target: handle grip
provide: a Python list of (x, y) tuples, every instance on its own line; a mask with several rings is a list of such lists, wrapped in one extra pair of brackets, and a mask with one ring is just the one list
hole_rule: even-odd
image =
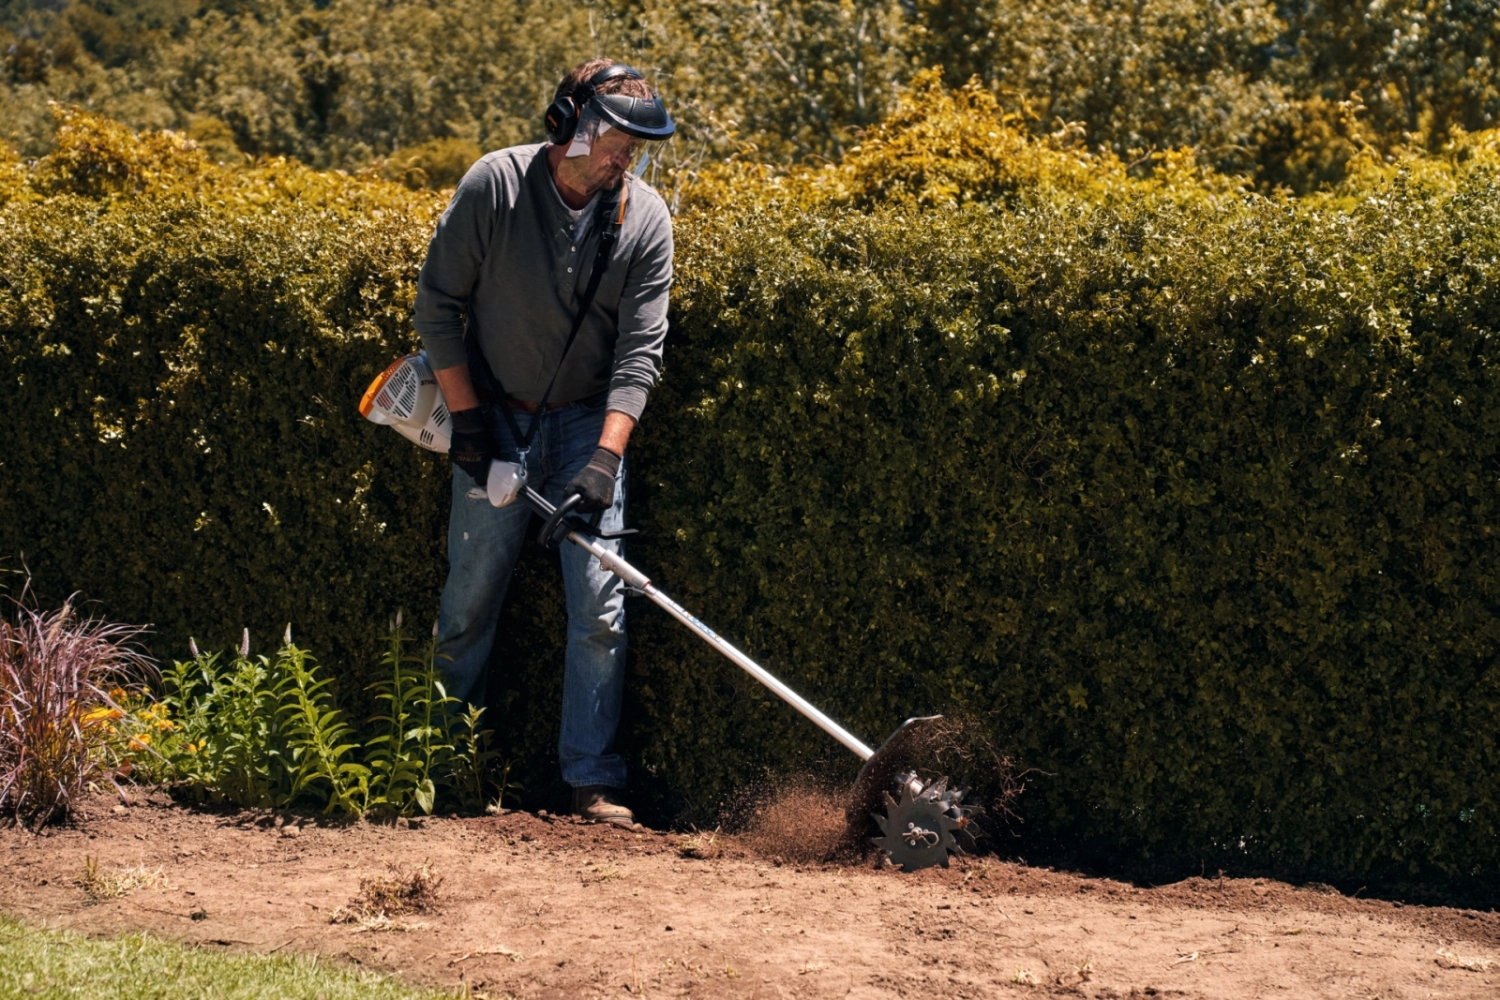
[(559, 506), (555, 508), (530, 486), (523, 486), (521, 496), (524, 502), (546, 522), (538, 536), (539, 543), (546, 547), (556, 547), (573, 531), (601, 540), (611, 540), (640, 534), (637, 529), (629, 528), (612, 531), (601, 530), (600, 524), (604, 511), (597, 512), (587, 521), (572, 513), (582, 498), (578, 495), (570, 496)]
[(539, 543), (547, 548), (556, 547), (565, 539), (569, 529), (563, 522), (583, 500), (582, 494), (573, 494), (562, 501), (548, 516), (538, 536)]

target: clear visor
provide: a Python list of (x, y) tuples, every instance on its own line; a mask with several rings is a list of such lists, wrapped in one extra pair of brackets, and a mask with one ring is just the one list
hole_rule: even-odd
[(648, 140), (632, 136), (615, 126), (601, 115), (590, 101), (581, 112), (579, 124), (564, 154), (568, 157), (596, 157), (613, 163), (621, 169), (641, 176), (651, 163), (662, 142), (658, 140)]

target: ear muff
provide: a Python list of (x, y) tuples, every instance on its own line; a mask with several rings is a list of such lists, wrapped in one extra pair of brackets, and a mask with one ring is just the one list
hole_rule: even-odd
[(545, 113), (544, 122), (549, 141), (556, 145), (560, 145), (571, 140), (577, 127), (582, 107), (593, 98), (598, 87), (611, 80), (622, 77), (644, 79), (641, 73), (627, 65), (616, 63), (601, 69), (572, 93), (560, 95), (550, 104)]
[(544, 122), (549, 141), (555, 145), (561, 145), (571, 140), (578, 124), (579, 116), (578, 106), (571, 95), (562, 95), (555, 99), (546, 110)]

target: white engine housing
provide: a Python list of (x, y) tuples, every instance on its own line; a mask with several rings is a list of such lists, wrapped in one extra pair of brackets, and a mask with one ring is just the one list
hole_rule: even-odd
[(371, 383), (360, 403), (360, 413), (374, 423), (389, 426), (408, 439), (422, 447), (435, 452), (448, 453), (451, 439), (451, 419), (440, 388), (423, 351), (397, 359)]

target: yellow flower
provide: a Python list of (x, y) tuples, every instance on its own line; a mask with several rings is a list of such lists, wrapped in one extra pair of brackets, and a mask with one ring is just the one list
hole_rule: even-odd
[(126, 692), (122, 689), (117, 687), (109, 690), (109, 697), (113, 700), (118, 701), (127, 697)]
[(86, 724), (92, 724), (122, 718), (123, 714), (119, 710), (108, 707), (99, 707), (85, 714), (80, 721)]
[(136, 750), (144, 749), (149, 746), (152, 741), (152, 737), (150, 733), (141, 733), (131, 738), (126, 749)]

